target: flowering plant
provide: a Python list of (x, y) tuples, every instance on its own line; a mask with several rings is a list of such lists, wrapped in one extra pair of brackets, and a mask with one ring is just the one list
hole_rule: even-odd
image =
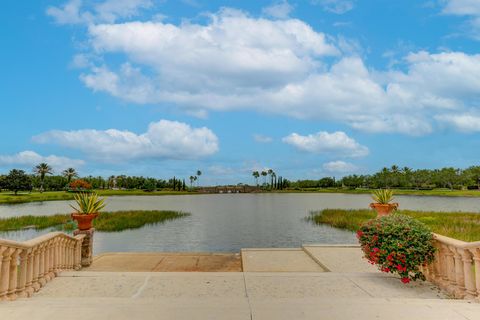
[(424, 224), (407, 216), (398, 214), (395, 214), (371, 220), (362, 226), (357, 232), (357, 237), (359, 240), (365, 256), (372, 265), (377, 265), (381, 271), (388, 273), (395, 273), (399, 274), (403, 283), (408, 283), (412, 280), (415, 281), (418, 279), (425, 280), (425, 277), (419, 269), (420, 266), (424, 266), (430, 263), (434, 260), (435, 247), (433, 245), (433, 234)]
[(74, 191), (87, 190), (88, 190), (92, 189), (92, 185), (84, 180), (80, 179), (74, 181), (69, 184), (69, 188)]

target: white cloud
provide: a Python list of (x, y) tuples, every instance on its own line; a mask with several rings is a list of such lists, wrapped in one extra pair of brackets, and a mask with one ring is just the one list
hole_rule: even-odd
[(80, 150), (90, 157), (100, 161), (111, 162), (120, 162), (135, 159), (195, 159), (209, 156), (217, 152), (219, 148), (217, 136), (209, 129), (205, 127), (199, 128), (193, 128), (187, 124), (174, 121), (162, 120), (149, 125), (147, 132), (141, 134), (113, 129), (103, 131), (90, 129), (71, 131), (51, 131), (36, 136), (32, 139), (38, 143), (51, 143)]
[(443, 12), (447, 14), (462, 15), (476, 15), (480, 16), (480, 1), (476, 0), (446, 0), (446, 4), (443, 10)]
[[(96, 58), (97, 64), (78, 58), (77, 65), (88, 65), (80, 78), (88, 88), (139, 104), (164, 104), (177, 107), (187, 114), (206, 117), (209, 111), (251, 110), (303, 119), (340, 122), (362, 131), (425, 135), (434, 130), (438, 116), (478, 108), (480, 96), (480, 55), (457, 52), (432, 53), (423, 51), (410, 53), (396, 64), (398, 68), (382, 71), (369, 68), (357, 54), (362, 51), (354, 42), (339, 38), (332, 42), (331, 37), (314, 30), (305, 22), (295, 19), (273, 20), (265, 18), (255, 18), (240, 10), (224, 9), (210, 16), (210, 21), (205, 24), (184, 23), (176, 25), (155, 21), (92, 25), (87, 29), (92, 51), (85, 54)], [(118, 65), (118, 55), (126, 57), (118, 68), (111, 66)]]
[(263, 143), (269, 143), (273, 141), (273, 138), (271, 137), (259, 134), (254, 134), (253, 137), (256, 142)]
[(477, 40), (480, 40), (480, 1), (476, 0), (445, 0), (445, 6), (443, 9), (443, 13), (445, 14), (469, 17), (466, 24), (465, 33), (469, 35)]
[(312, 3), (315, 4), (321, 5), (325, 11), (331, 12), (337, 14), (342, 14), (347, 12), (353, 9), (354, 8), (355, 0), (312, 0)]
[(332, 154), (337, 156), (352, 157), (362, 157), (368, 155), (369, 151), (367, 147), (360, 144), (343, 132), (339, 131), (331, 133), (323, 131), (314, 134), (310, 134), (306, 136), (303, 136), (296, 133), (293, 133), (288, 136), (283, 138), (282, 141), (293, 146), (299, 150), (311, 153), (322, 154)]
[(347, 162), (341, 161), (334, 161), (323, 164), (322, 168), (328, 172), (337, 173), (350, 173), (355, 171), (359, 168), (353, 164)]
[(288, 18), (290, 14), (293, 10), (294, 8), (293, 6), (289, 4), (287, 0), (282, 0), (284, 1), (280, 1), (276, 2), (270, 6), (263, 8), (262, 11), (263, 13), (268, 15), (274, 18), (283, 19), (284, 19)]
[(449, 114), (441, 115), (436, 117), (437, 120), (455, 128), (459, 131), (468, 133), (473, 132), (480, 132), (480, 116), (466, 113), (467, 114)]
[(81, 24), (104, 23), (113, 23), (119, 19), (131, 18), (140, 14), (140, 10), (151, 8), (153, 4), (152, 0), (107, 0), (102, 2), (96, 3), (89, 8), (88, 3), (85, 3), (81, 0), (71, 0), (59, 7), (53, 6), (48, 7), (46, 12), (49, 16), (53, 17), (56, 23), (61, 24)]
[(70, 159), (70, 158), (52, 155), (47, 156), (43, 156), (33, 151), (24, 151), (13, 155), (0, 155), (0, 166), (12, 167), (31, 168), (43, 162), (47, 163), (58, 173), (67, 168), (72, 167), (77, 168), (82, 166), (86, 163), (82, 160), (76, 159)]

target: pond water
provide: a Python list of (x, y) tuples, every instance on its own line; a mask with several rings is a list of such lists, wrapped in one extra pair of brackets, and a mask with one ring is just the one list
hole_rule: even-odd
[[(369, 195), (301, 193), (303, 194), (227, 194), (205, 195), (155, 196), (127, 196), (107, 198), (107, 211), (136, 209), (141, 210), (174, 210), (192, 213), (187, 217), (161, 224), (146, 226), (139, 229), (113, 233), (96, 232), (94, 246), (95, 253), (122, 251), (156, 251), (237, 252), (242, 248), (257, 247), (299, 247), (303, 244), (315, 243), (330, 244), (339, 244), (356, 243), (353, 232), (344, 231), (325, 226), (317, 226), (305, 220), (309, 212), (326, 208), (343, 208), (348, 209), (367, 208), (371, 200)], [(443, 211), (461, 211), (480, 212), (480, 198), (439, 197), (398, 196), (395, 198), (403, 209)], [(68, 213), (70, 201), (52, 201), (11, 205), (0, 205), (0, 217), (7, 217), (25, 215), (48, 215), (58, 213)], [(0, 237), (15, 240), (24, 240), (32, 238), (48, 231), (37, 232), (33, 230), (0, 233)]]

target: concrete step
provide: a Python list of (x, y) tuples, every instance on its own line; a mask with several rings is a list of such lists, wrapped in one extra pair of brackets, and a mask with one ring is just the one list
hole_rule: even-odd
[(290, 248), (282, 249), (270, 249), (242, 249), (241, 252), (243, 271), (246, 272), (325, 272), (324, 268), (303, 250), (301, 248), (295, 249)]
[(310, 299), (259, 299), (247, 297), (233, 299), (223, 298), (212, 299), (180, 298), (157, 299), (111, 298), (38, 298), (31, 301), (22, 300), (6, 304), (0, 304), (0, 319), (31, 320), (55, 320), (114, 319), (118, 320), (129, 319), (154, 319), (158, 320), (169, 319), (220, 319), (247, 320), (252, 319), (265, 320), (276, 319), (280, 320), (303, 319), (328, 319), (349, 320), (353, 319), (432, 320), (477, 320), (480, 314), (480, 305), (463, 301), (428, 299), (412, 299), (364, 298), (360, 299), (334, 298)]

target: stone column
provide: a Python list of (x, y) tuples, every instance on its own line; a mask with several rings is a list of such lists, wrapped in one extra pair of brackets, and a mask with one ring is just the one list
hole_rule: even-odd
[(86, 236), (83, 240), (81, 252), (81, 265), (82, 267), (86, 267), (90, 266), (93, 260), (93, 238), (95, 229), (93, 227), (92, 229), (84, 231), (79, 230), (75, 230), (74, 232), (74, 236), (83, 234)]

